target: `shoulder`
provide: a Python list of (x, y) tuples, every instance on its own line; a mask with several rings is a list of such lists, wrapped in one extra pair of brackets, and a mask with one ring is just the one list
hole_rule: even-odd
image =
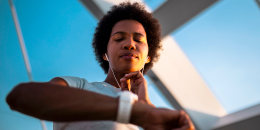
[(86, 79), (77, 77), (69, 76), (62, 76), (60, 77), (56, 77), (51, 80), (50, 83), (58, 84), (64, 86), (68, 86), (78, 88), (84, 88), (85, 84), (89, 83), (88, 82)]
[(56, 77), (52, 79), (48, 82), (50, 83), (59, 85), (64, 86), (69, 86), (67, 82), (62, 78), (58, 77)]

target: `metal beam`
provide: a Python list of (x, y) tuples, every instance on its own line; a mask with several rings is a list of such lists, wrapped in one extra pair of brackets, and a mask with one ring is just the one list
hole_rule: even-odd
[[(191, 117), (198, 128), (204, 130), (211, 129), (214, 125), (218, 119), (226, 114), (225, 110), (208, 87), (207, 85), (193, 66), (189, 61), (189, 60), (178, 45), (171, 36), (168, 36), (163, 39), (163, 50), (161, 53), (160, 60), (156, 63), (152, 69), (152, 71), (159, 79), (156, 84), (159, 89), (164, 93), (167, 99), (172, 102), (173, 105), (180, 106), (179, 108), (183, 108)], [(168, 92), (163, 92), (166, 90)]]
[(233, 113), (230, 114), (221, 118), (220, 119), (216, 124), (214, 128), (214, 130), (259, 130), (260, 128), (259, 121), (260, 123), (260, 104), (253, 106), (249, 108), (244, 109), (240, 111)]
[[(169, 102), (172, 107), (177, 110), (185, 110), (175, 98), (173, 95), (161, 80), (153, 71), (154, 70), (149, 70), (147, 74), (152, 81), (157, 87), (159, 90)], [(200, 127), (195, 123), (194, 124), (196, 129), (197, 129)], [(194, 119), (193, 117), (190, 117), (193, 122), (195, 122)]]
[(255, 1), (257, 4), (260, 9), (260, 0), (255, 0)]
[(213, 4), (219, 0), (168, 0), (153, 13), (155, 18), (159, 19), (162, 29), (162, 37), (164, 37), (171, 33), (189, 21), (194, 17)]
[(81, 3), (86, 6), (87, 10), (89, 10), (96, 18), (97, 19), (99, 20), (100, 19), (104, 16), (104, 12), (99, 8), (93, 0), (80, 0)]
[(165, 85), (163, 83), (159, 77), (157, 77), (155, 73), (151, 70), (147, 72), (147, 74), (152, 81), (162, 93), (169, 102), (171, 106), (177, 110), (183, 110), (182, 106), (180, 104), (169, 91)]

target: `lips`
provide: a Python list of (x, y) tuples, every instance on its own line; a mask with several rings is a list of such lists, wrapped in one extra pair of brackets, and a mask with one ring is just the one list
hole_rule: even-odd
[(122, 53), (124, 54), (120, 55), (120, 57), (128, 59), (137, 58), (138, 59), (139, 58), (138, 55), (137, 55), (133, 53)]

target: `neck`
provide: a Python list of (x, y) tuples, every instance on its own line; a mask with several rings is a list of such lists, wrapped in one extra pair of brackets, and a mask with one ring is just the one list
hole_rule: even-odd
[[(114, 72), (115, 76), (114, 78), (113, 73), (109, 68), (109, 70), (107, 76), (105, 80), (105, 82), (106, 82), (118, 88), (120, 88), (120, 87), (119, 85), (118, 87), (117, 80), (120, 86), (120, 79), (125, 75), (124, 73)], [(116, 76), (116, 80), (115, 78)]]

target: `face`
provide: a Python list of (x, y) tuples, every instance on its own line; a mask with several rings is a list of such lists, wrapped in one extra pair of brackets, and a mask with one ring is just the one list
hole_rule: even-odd
[[(110, 65), (113, 69), (115, 71), (123, 73), (128, 73), (141, 70), (144, 66), (144, 64), (149, 62), (150, 58), (148, 56), (148, 45), (147, 40), (146, 33), (141, 23), (138, 22), (134, 20), (123, 20), (118, 22), (117, 22), (112, 29), (112, 30), (108, 44), (107, 49), (107, 53), (109, 60)], [(106, 59), (105, 56), (104, 59)]]

